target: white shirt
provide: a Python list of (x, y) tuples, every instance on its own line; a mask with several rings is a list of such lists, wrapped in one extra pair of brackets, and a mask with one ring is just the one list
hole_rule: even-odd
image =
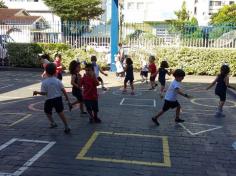
[(62, 95), (62, 90), (64, 87), (61, 81), (55, 77), (54, 76), (52, 77), (48, 77), (42, 81), (41, 88), (41, 92), (46, 92), (47, 94), (47, 99), (52, 99), (57, 97), (61, 97)]
[(149, 71), (148, 68), (147, 62), (145, 60), (141, 60), (141, 70), (144, 71)]
[(180, 82), (179, 82), (175, 80), (173, 81), (172, 82), (169, 87), (165, 95), (165, 99), (169, 101), (176, 101), (177, 99), (177, 94), (178, 94), (176, 90), (176, 89), (180, 89), (181, 85)]

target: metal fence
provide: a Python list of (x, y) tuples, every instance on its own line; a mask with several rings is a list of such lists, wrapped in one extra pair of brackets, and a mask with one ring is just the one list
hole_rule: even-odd
[[(0, 65), (8, 54), (4, 45), (8, 42), (15, 42), (34, 43), (38, 42), (49, 43), (66, 43), (75, 48), (90, 47), (99, 49), (104, 48), (108, 49), (99, 51), (109, 51), (110, 43), (110, 24), (108, 23), (75, 22), (37, 22), (32, 24), (28, 24), (25, 22), (13, 22), (9, 21), (9, 22), (0, 24)], [(145, 49), (153, 48), (158, 46), (195, 47), (224, 48), (236, 48), (236, 26), (209, 26), (205, 27), (197, 26), (179, 26), (164, 24), (150, 24), (145, 23), (141, 24), (122, 24), (120, 27), (120, 41), (129, 47), (134, 48), (147, 48)]]

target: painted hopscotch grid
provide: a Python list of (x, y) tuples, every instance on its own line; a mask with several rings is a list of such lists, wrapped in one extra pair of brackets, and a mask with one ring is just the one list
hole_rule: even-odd
[(37, 140), (31, 140), (25, 139), (13, 138), (4, 144), (0, 146), (0, 151), (4, 149), (10, 145), (17, 141), (22, 142), (38, 143), (47, 144), (44, 148), (43, 148), (36, 154), (31, 158), (22, 165), (24, 166), (22, 166), (13, 173), (5, 173), (0, 171), (0, 176), (19, 176), (24, 172), (38, 159), (52, 147), (56, 142), (43, 141)]
[[(95, 131), (89, 139), (85, 145), (76, 157), (76, 159), (83, 160), (98, 161), (103, 162), (120, 163), (131, 164), (140, 165), (160, 167), (171, 167), (170, 153), (169, 150), (168, 137), (166, 136), (160, 136), (148, 135), (136, 134), (124, 133), (104, 132)], [(149, 162), (133, 160), (114, 159), (110, 158), (92, 157), (86, 157), (87, 152), (90, 150), (93, 144), (100, 134), (101, 135), (103, 134), (109, 135), (126, 136), (144, 137), (149, 138), (158, 138), (162, 139), (163, 149), (163, 162)]]
[[(121, 106), (131, 106), (146, 107), (156, 107), (156, 100), (154, 99), (144, 99), (128, 98), (123, 98), (120, 103)], [(137, 103), (140, 102), (139, 104), (131, 103), (128, 102), (131, 101), (131, 102), (134, 101)]]
[(11, 127), (29, 118), (32, 114), (18, 113), (0, 113), (0, 117), (3, 115), (19, 115), (24, 116), (19, 119), (13, 122), (8, 125), (2, 124), (0, 122), (0, 126), (6, 126)]

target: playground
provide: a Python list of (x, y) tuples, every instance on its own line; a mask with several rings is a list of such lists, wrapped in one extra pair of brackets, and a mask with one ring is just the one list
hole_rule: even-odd
[[(41, 83), (40, 72), (18, 71), (1, 71), (0, 90), (0, 140), (0, 175), (29, 176), (40, 176), (44, 175), (57, 176), (61, 175), (100, 176), (140, 175), (151, 176), (159, 175), (164, 176), (180, 176), (187, 175), (198, 176), (202, 175), (213, 176), (231, 176), (236, 175), (236, 148), (235, 144), (236, 106), (235, 96), (228, 94), (224, 111), (227, 117), (214, 118), (215, 110), (219, 99), (214, 95), (214, 88), (208, 91), (204, 90), (215, 77), (186, 76), (183, 82), (183, 89), (194, 98), (190, 100), (180, 97), (179, 101), (182, 107), (181, 117), (186, 121), (180, 124), (174, 122), (175, 111), (169, 111), (160, 118), (160, 126), (156, 126), (150, 119), (163, 107), (163, 101), (159, 96), (159, 86), (153, 90), (148, 90), (149, 85), (139, 81), (139, 75), (135, 73), (135, 96), (128, 94), (122, 94), (123, 81), (117, 80), (114, 73), (109, 73), (109, 77), (104, 77), (105, 84), (108, 90), (103, 92), (99, 86), (99, 116), (102, 120), (102, 124), (89, 124), (88, 115), (80, 115), (79, 109), (75, 108), (70, 112), (64, 101), (65, 113), (69, 121), (71, 131), (70, 135), (64, 134), (62, 123), (55, 112), (53, 116), (59, 127), (52, 129), (48, 128), (48, 122), (43, 111), (44, 96), (32, 97), (33, 90), (39, 90)], [(63, 81), (70, 98), (72, 99), (69, 75), (65, 75)], [(170, 76), (167, 81), (168, 85), (174, 79)], [(230, 78), (231, 83), (236, 83), (236, 78)]]

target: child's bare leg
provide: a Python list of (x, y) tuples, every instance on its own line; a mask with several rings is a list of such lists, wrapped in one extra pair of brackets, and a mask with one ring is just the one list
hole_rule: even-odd
[(132, 93), (134, 93), (134, 87), (133, 82), (130, 82), (131, 92)]
[(73, 106), (74, 106), (74, 105), (79, 103), (78, 99), (77, 101), (76, 101), (70, 104)]
[(46, 114), (48, 119), (52, 125), (53, 124), (55, 123), (52, 117), (52, 114)]
[(123, 92), (126, 92), (127, 86), (127, 81), (124, 81), (124, 87)]
[(179, 119), (181, 107), (179, 105), (176, 109), (176, 119)]
[(65, 128), (68, 128), (68, 125), (67, 120), (65, 116), (63, 111), (59, 113), (58, 112), (59, 117), (60, 117), (64, 124)]
[(165, 111), (161, 110), (157, 115), (152, 118), (152, 120), (158, 127), (159, 125), (158, 118), (163, 114), (164, 114)]
[(83, 102), (80, 102), (80, 110), (83, 114), (85, 111), (84, 110), (84, 106)]

